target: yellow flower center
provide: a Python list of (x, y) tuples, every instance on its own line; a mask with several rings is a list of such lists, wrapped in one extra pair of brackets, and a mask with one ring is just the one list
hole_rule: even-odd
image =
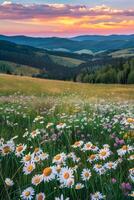
[(35, 156), (35, 160), (38, 161), (41, 159), (37, 156)]
[(33, 165), (29, 165), (27, 168), (28, 172), (31, 172), (33, 169)]
[(48, 167), (44, 169), (43, 172), (44, 176), (48, 176), (52, 173), (52, 169), (49, 167)]
[(61, 155), (59, 154), (55, 156), (54, 159), (56, 160), (60, 160), (61, 159)]
[(93, 145), (90, 144), (86, 144), (86, 147), (89, 148)]
[(81, 189), (81, 187), (82, 186), (78, 185), (77, 184), (76, 189)]
[(108, 165), (111, 169), (113, 165), (113, 163), (108, 163)]
[(27, 192), (26, 190), (25, 195), (27, 198), (30, 194), (30, 192), (28, 191)]
[(84, 173), (85, 177), (89, 177), (89, 173), (87, 172)]
[(98, 164), (97, 166), (96, 164), (96, 168), (100, 169), (102, 166)]
[(92, 154), (92, 156), (91, 154), (89, 158), (92, 160), (94, 160), (96, 156), (94, 155), (96, 154)]
[(25, 158), (26, 161), (30, 161), (31, 160), (31, 156), (30, 155), (26, 155)]
[(80, 142), (78, 141), (73, 144), (76, 146), (80, 145)]
[(101, 151), (100, 154), (101, 156), (105, 156), (106, 155), (106, 151)]
[(10, 146), (7, 146), (3, 147), (3, 152), (6, 154), (10, 152)]
[(23, 149), (23, 145), (19, 145), (21, 146), (16, 147), (16, 151), (21, 152)]
[(125, 145), (123, 145), (122, 149), (127, 151), (128, 149), (129, 148)]
[(35, 148), (34, 152), (37, 153), (39, 150), (39, 148)]
[(128, 117), (127, 122), (130, 123), (134, 122), (134, 119), (133, 118), (129, 118)]
[(42, 194), (39, 194), (38, 199), (36, 200), (43, 200), (44, 199)]
[(41, 177), (36, 177), (34, 180), (35, 185), (36, 184), (39, 184), (41, 179), (39, 178)]
[(67, 179), (70, 177), (69, 173), (67, 172), (64, 173), (64, 178)]

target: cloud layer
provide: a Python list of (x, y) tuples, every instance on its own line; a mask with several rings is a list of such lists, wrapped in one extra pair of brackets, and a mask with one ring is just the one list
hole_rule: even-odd
[(6, 1), (0, 5), (0, 29), (2, 34), (30, 34), (35, 35), (33, 34), (44, 35), (65, 35), (88, 34), (97, 34), (126, 33), (131, 33), (134, 29), (134, 9), (128, 10), (124, 10), (112, 8), (105, 5), (95, 7), (91, 8), (86, 6), (76, 5), (54, 4), (30, 4), (26, 5), (22, 4), (14, 4), (9, 1)]

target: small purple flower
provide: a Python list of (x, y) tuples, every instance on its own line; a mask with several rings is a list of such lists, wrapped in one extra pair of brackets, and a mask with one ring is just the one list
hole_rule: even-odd
[(119, 140), (120, 145), (123, 145), (125, 143), (123, 139)]
[(128, 195), (129, 191), (131, 191), (132, 187), (130, 184), (131, 183), (126, 182), (128, 183), (123, 182), (121, 185), (121, 188), (124, 194), (124, 195)]
[(125, 190), (126, 189), (126, 185), (124, 181), (121, 185), (121, 189)]
[(111, 180), (113, 184), (117, 182), (118, 181), (114, 178), (111, 179), (113, 180)]
[(114, 143), (114, 147), (117, 147), (119, 145), (116, 143)]
[(132, 188), (133, 187), (129, 184), (131, 183), (126, 183), (126, 188), (127, 190), (131, 190)]

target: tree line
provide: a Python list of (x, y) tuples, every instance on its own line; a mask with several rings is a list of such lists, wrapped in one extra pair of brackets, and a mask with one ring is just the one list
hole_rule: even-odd
[(133, 84), (134, 82), (134, 58), (133, 58), (123, 62), (125, 63), (119, 62), (113, 65), (111, 64), (106, 64), (106, 65), (95, 70), (91, 70), (90, 68), (87, 68), (83, 69), (78, 75), (74, 77), (74, 81), (78, 82), (91, 83), (112, 83), (129, 84)]

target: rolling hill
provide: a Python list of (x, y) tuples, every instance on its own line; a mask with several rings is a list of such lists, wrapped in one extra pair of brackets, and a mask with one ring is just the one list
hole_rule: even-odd
[(33, 46), (33, 47), (46, 49), (50, 50), (54, 50), (59, 49), (60, 51), (62, 50), (68, 52), (73, 52), (83, 50), (83, 49), (92, 51), (93, 52), (104, 51), (111, 50), (113, 51), (114, 50), (126, 48), (134, 48), (134, 35), (119, 35), (99, 36), (95, 36), (91, 35), (85, 36), (79, 36), (71, 38), (60, 38), (56, 37), (44, 38), (35, 37), (19, 36), (10, 36), (0, 35), (0, 40), (4, 40), (16, 43), (17, 44)]
[[(38, 72), (42, 72), (43, 76), (43, 77), (47, 78), (62, 79), (69, 79), (73, 76), (72, 75), (76, 73), (76, 69), (75, 68), (79, 65), (85, 61), (83, 60), (72, 58), (76, 56), (72, 54), (70, 58), (68, 52), (66, 56), (62, 51), (61, 56), (59, 52), (55, 54), (54, 52), (48, 51), (42, 49), (36, 48), (29, 46), (17, 44), (7, 41), (1, 40), (0, 43), (0, 60), (2, 61), (1, 65), (1, 69), (5, 68), (2, 66), (6, 65), (7, 67), (7, 71), (11, 73), (19, 73), (19, 69), (20, 70), (22, 74), (26, 75), (26, 67), (25, 67), (25, 71), (23, 71), (24, 67), (24, 66), (28, 66), (29, 66), (30, 70), (28, 71), (32, 71), (34, 72), (33, 68), (38, 70)], [(9, 63), (3, 63), (3, 61), (7, 61), (11, 63), (15, 63), (18, 68), (16, 71), (16, 66), (14, 70), (13, 71), (14, 65), (13, 65), (9, 67)], [(37, 74), (38, 73), (33, 73), (33, 75)], [(20, 67), (21, 64), (21, 69)]]
[[(103, 83), (134, 83), (133, 75), (134, 77), (134, 63), (132, 59), (134, 56), (134, 48), (130, 48), (120, 49), (113, 50), (99, 51), (95, 53), (91, 53), (89, 49), (87, 54), (86, 52), (81, 50), (74, 53), (61, 51), (53, 51), (15, 43), (3, 40), (0, 40), (0, 73), (15, 74), (24, 75), (37, 77), (41, 78), (45, 78), (63, 80), (70, 80), (82, 82)], [(112, 40), (112, 45), (116, 44)], [(106, 42), (107, 49), (109, 44)], [(104, 41), (100, 41), (101, 44)]]

